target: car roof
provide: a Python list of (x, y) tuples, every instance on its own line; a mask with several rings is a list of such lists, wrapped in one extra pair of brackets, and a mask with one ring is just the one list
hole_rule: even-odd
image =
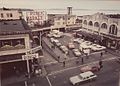
[(81, 73), (80, 76), (84, 78), (85, 77), (89, 77), (87, 76), (95, 75), (90, 71), (86, 71), (88, 72)]

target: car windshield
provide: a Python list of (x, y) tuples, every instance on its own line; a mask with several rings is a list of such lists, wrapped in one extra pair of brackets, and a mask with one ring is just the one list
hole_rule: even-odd
[(84, 78), (80, 75), (78, 75), (79, 79), (83, 79)]

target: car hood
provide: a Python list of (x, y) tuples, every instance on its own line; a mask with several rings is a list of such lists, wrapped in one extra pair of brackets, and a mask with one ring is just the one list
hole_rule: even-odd
[(71, 77), (70, 80), (70, 81), (73, 85), (77, 83), (82, 81), (82, 78), (81, 80), (79, 76), (73, 76), (75, 77)]

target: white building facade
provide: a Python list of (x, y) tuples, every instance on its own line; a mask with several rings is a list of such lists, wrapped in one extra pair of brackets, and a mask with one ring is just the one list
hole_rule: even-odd
[(82, 25), (84, 31), (91, 34), (94, 34), (101, 37), (100, 38), (101, 43), (109, 48), (116, 49), (120, 48), (119, 45), (120, 47), (120, 18), (111, 17), (102, 13), (97, 13), (93, 15), (87, 15), (83, 16), (83, 20)]
[(45, 22), (46, 20), (47, 22), (47, 12), (45, 11), (27, 11), (26, 14), (25, 18), (26, 16), (26, 20), (28, 24), (30, 27), (34, 27), (35, 25), (42, 26)]
[(20, 11), (14, 10), (0, 10), (0, 20), (14, 20), (12, 19), (16, 20), (14, 19), (20, 19), (21, 15), (19, 12)]

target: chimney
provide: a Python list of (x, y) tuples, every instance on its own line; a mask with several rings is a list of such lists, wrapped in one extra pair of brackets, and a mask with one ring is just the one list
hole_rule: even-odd
[(67, 7), (68, 13), (68, 15), (72, 15), (72, 7)]

